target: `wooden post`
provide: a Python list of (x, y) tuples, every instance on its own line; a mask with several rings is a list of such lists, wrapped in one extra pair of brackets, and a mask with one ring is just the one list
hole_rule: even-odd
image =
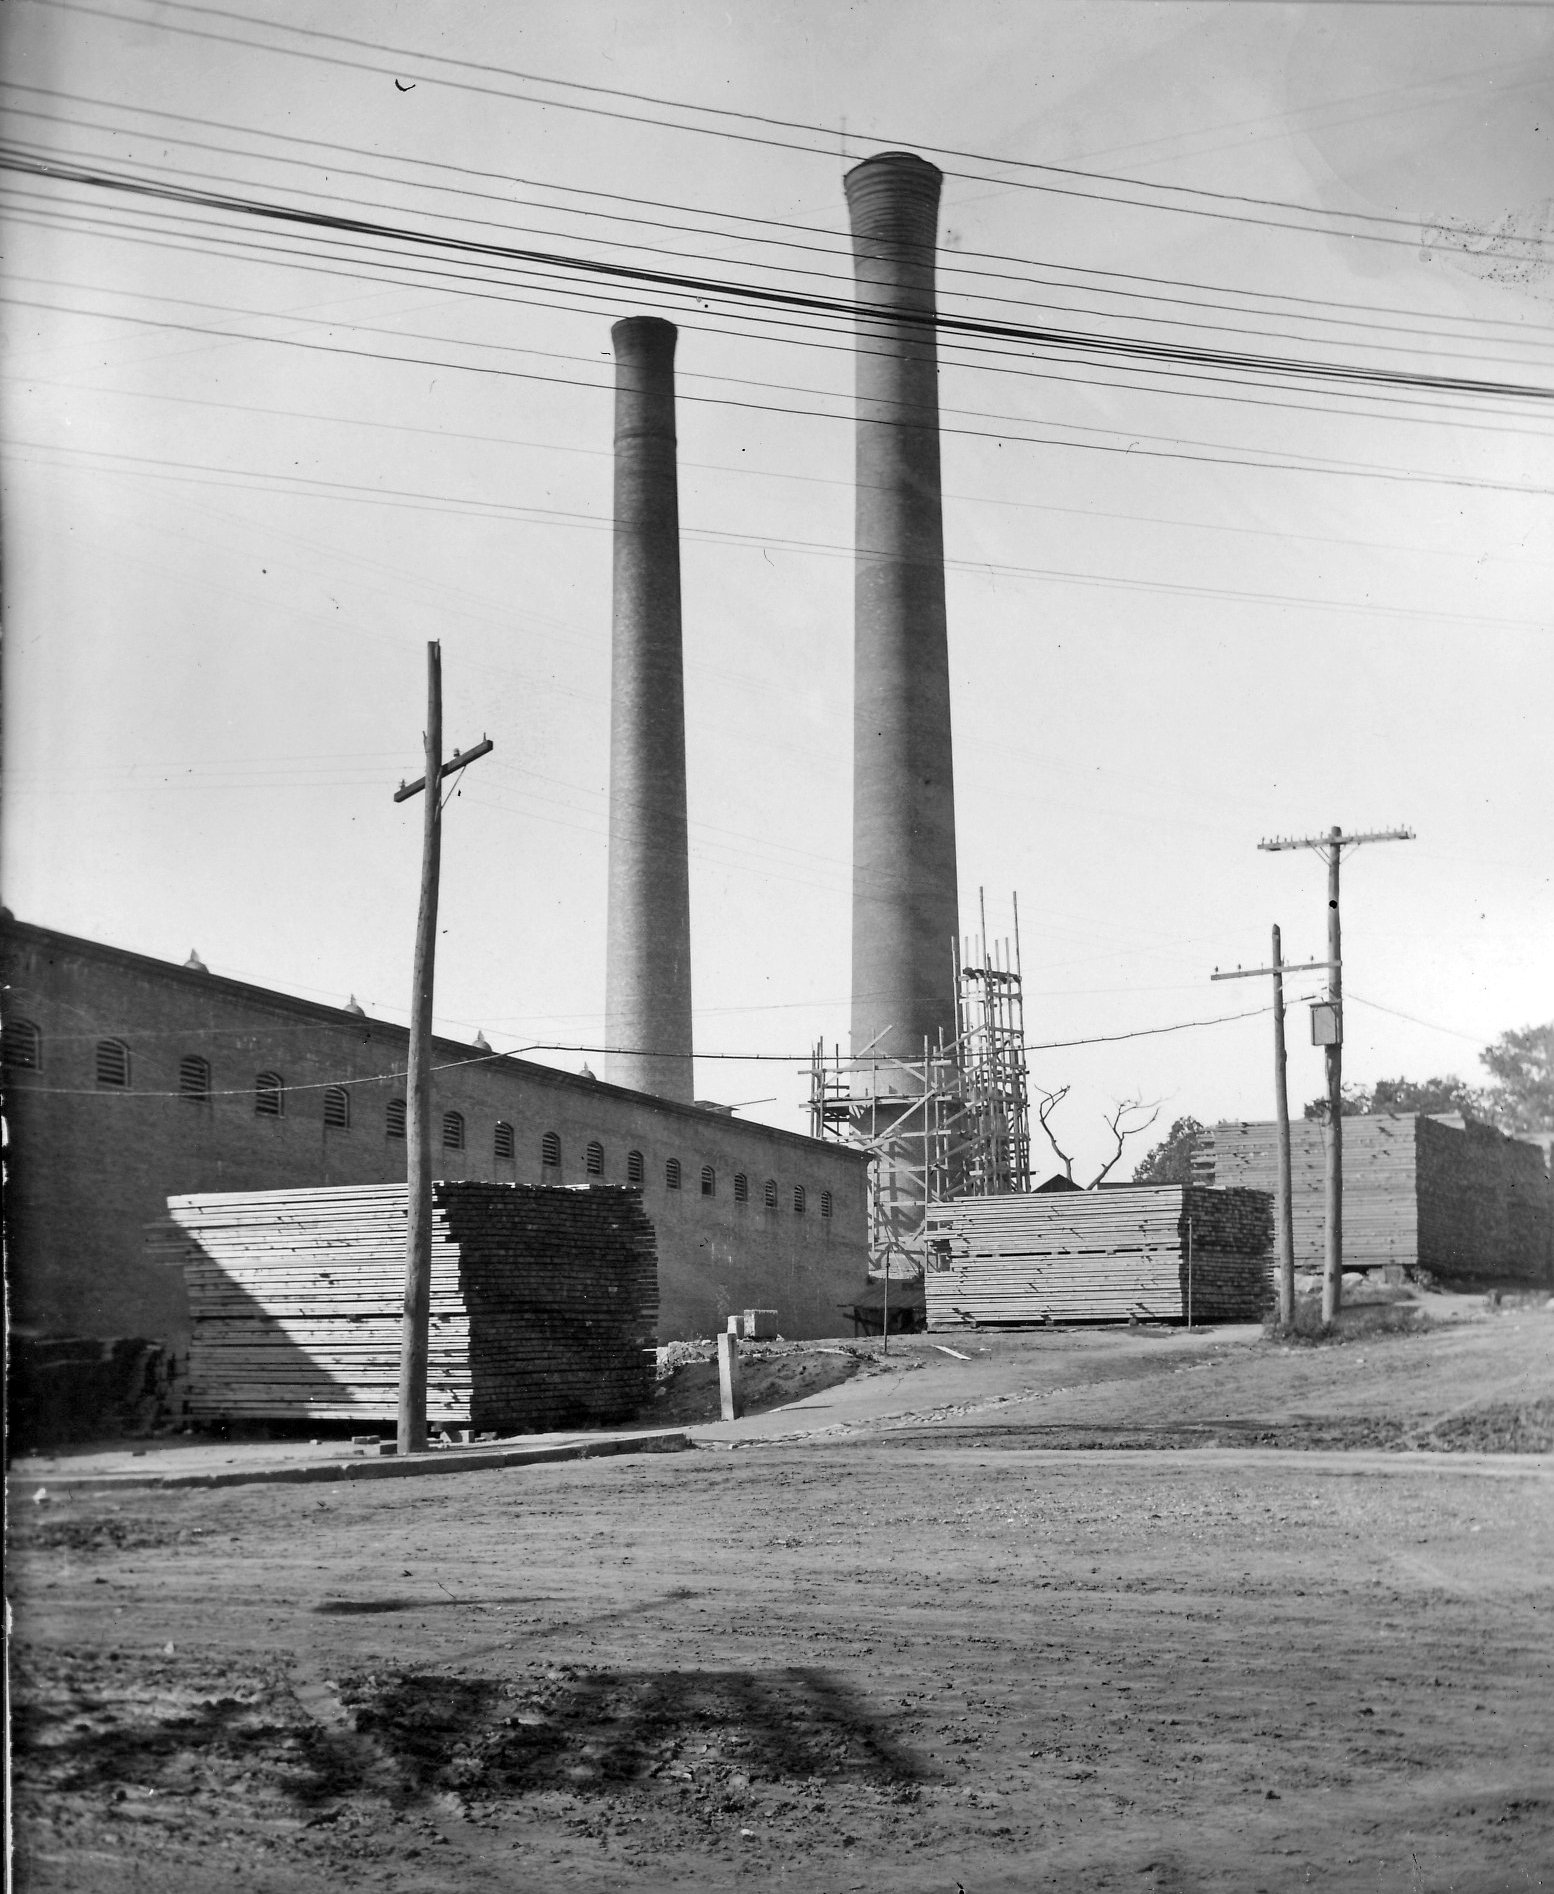
[(739, 1339), (733, 1332), (717, 1335), (721, 1416), (724, 1421), (733, 1421), (741, 1417), (743, 1409), (740, 1381), (740, 1364)]
[(1329, 1123), (1325, 1147), (1325, 1257), (1322, 1311), (1324, 1327), (1333, 1324), (1342, 1303), (1342, 1010), (1341, 947), (1339, 907), (1341, 830), (1335, 826), (1328, 835), (1328, 993), (1334, 1009), (1334, 1038), (1325, 1047)]
[(1294, 1324), (1294, 1280), (1292, 1178), (1281, 933), (1277, 924), (1272, 927), (1272, 960), (1275, 1060), (1275, 1088), (1278, 1147), (1277, 1191), (1275, 1208), (1278, 1269), (1278, 1311), (1280, 1325), (1288, 1330)]
[(428, 702), (425, 738), (425, 801), (421, 882), (415, 950), (407, 1084), (407, 1248), (399, 1394), (397, 1444), (400, 1455), (424, 1451), (427, 1446), (426, 1394), (429, 1347), (432, 1217), (432, 1123), (431, 1066), (432, 1012), (439, 870), (442, 756), (440, 646), (435, 640), (428, 645)]

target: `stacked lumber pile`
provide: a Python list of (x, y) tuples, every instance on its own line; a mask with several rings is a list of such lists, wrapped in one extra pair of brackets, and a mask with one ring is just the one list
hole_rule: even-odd
[[(1413, 1265), (1418, 1259), (1414, 1115), (1346, 1117), (1343, 1122), (1343, 1241), (1345, 1268), (1360, 1269)], [(1326, 1126), (1302, 1119), (1291, 1124), (1291, 1165), (1295, 1268), (1321, 1270), (1325, 1252)], [(1204, 1133), (1199, 1172), (1218, 1186), (1255, 1188), (1272, 1194), (1277, 1188), (1277, 1125), (1270, 1123), (1219, 1123)]]
[(1246, 1321), (1259, 1319), (1271, 1302), (1271, 1201), (1263, 1191), (1164, 1185), (1091, 1192), (1016, 1195), (957, 1200), (930, 1209), (928, 1232), (936, 1265), (925, 1273), (928, 1327), (1019, 1325), (1046, 1321), (1185, 1320), (1190, 1258), (1194, 1321)]
[[(579, 1190), (439, 1182), (434, 1188), (428, 1422), (507, 1432), (627, 1419), (652, 1394), (657, 1298), (655, 1238), (637, 1193), (619, 1188)], [(404, 1185), (199, 1195), (169, 1200), (170, 1223), (153, 1236), (158, 1249), (181, 1263), (191, 1304), (188, 1410), (195, 1419), (390, 1419), (397, 1410), (407, 1219)]]
[(601, 1185), (582, 1191), (552, 1187), (458, 1183), (435, 1186), (437, 1209), (459, 1251), (461, 1286), (468, 1318), (472, 1424), (477, 1430), (520, 1431), (628, 1419), (653, 1396), (658, 1297), (655, 1233), (636, 1190)]
[(1419, 1263), (1431, 1273), (1449, 1281), (1541, 1284), (1550, 1280), (1551, 1238), (1549, 1175), (1538, 1147), (1472, 1121), (1420, 1118), (1417, 1127), (1417, 1190), (1419, 1210)]
[[(1539, 1148), (1453, 1114), (1434, 1117), (1403, 1113), (1355, 1115), (1343, 1119), (1343, 1259), (1346, 1270), (1421, 1266), (1447, 1280), (1543, 1282), (1550, 1266), (1549, 1178)], [(1218, 1185), (1275, 1190), (1277, 1177), (1276, 1125), (1269, 1123), (1220, 1123), (1207, 1130), (1194, 1169), (1200, 1178)], [(1292, 1199), (1296, 1268), (1321, 1269), (1324, 1259), (1326, 1126), (1302, 1120), (1291, 1125)]]

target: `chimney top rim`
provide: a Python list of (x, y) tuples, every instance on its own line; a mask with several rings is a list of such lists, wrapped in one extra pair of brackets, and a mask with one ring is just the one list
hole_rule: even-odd
[(944, 174), (941, 169), (917, 153), (902, 149), (890, 149), (874, 153), (850, 167), (844, 174), (844, 185), (862, 172), (872, 167), (887, 165), (893, 168), (909, 168), (932, 174), (934, 179), (942, 181)]

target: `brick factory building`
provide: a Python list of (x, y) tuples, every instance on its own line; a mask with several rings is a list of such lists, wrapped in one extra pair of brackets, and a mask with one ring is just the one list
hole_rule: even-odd
[[(12, 1321), (22, 1333), (151, 1339), (184, 1350), (190, 1319), (181, 1274), (156, 1260), (144, 1238), (172, 1195), (405, 1181), (405, 1028), (325, 1005), (9, 919), (0, 924), (5, 996), (6, 1215)], [(435, 1043), (436, 1174), (449, 1180), (640, 1187), (659, 1247), (660, 1340), (709, 1334), (746, 1306), (776, 1307), (786, 1336), (833, 1334), (866, 1276), (866, 1160), (856, 1150), (439, 1038)]]

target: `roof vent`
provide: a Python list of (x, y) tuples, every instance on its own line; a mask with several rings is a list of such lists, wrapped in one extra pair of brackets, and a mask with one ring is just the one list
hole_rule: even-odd
[(186, 970), (202, 972), (209, 972), (208, 968), (199, 956), (197, 950), (191, 948), (190, 954), (183, 965)]
[(344, 1010), (359, 1017), (365, 1017), (365, 1011), (352, 992), (348, 997)]
[(481, 1052), (489, 1053), (493, 1050), (483, 1031), (478, 1029), (473, 1043), (474, 1047)]
[(597, 1077), (586, 1063), (579, 1069), (579, 1076), (593, 1081)]

